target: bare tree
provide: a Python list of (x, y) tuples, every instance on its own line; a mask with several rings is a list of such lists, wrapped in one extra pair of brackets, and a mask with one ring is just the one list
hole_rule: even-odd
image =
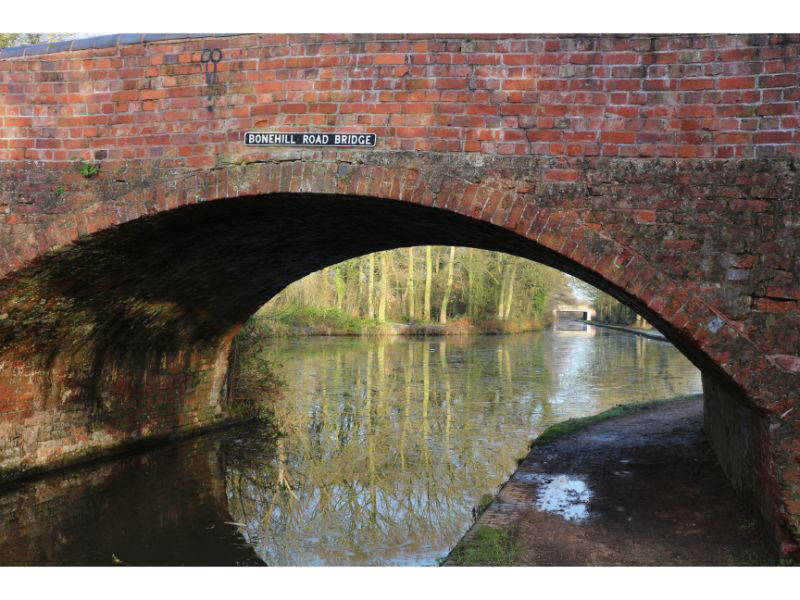
[(447, 280), (443, 298), (440, 309), (439, 321), (442, 323), (447, 323), (447, 308), (453, 284), (453, 277), (455, 253), (455, 247), (451, 246), (450, 249), (450, 254), (448, 264)]

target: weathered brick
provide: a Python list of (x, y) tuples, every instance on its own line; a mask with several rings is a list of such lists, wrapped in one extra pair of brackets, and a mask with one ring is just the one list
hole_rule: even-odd
[[(293, 192), (378, 197), (438, 207), (469, 219), (486, 221), (547, 245), (555, 261), (593, 271), (607, 287), (641, 300), (670, 327), (697, 361), (719, 370), (763, 413), (779, 398), (797, 405), (796, 349), (798, 340), (797, 223), (787, 205), (796, 185), (792, 162), (799, 153), (796, 36), (482, 36), (469, 41), (417, 34), (365, 38), (320, 35), (234, 36), (224, 41), (214, 83), (208, 83), (200, 52), (218, 40), (165, 40), (34, 57), (0, 58), (0, 207), (0, 272), (5, 283), (24, 276), (31, 261), (49, 252), (65, 252), (81, 234), (115, 235), (115, 225), (162, 218), (236, 196)], [(252, 127), (271, 131), (324, 130), (371, 131), (379, 136), (375, 150), (243, 147), (241, 134)], [(184, 406), (154, 409), (156, 415), (180, 415), (188, 423), (211, 422), (197, 412), (210, 397), (209, 384), (194, 391), (186, 372), (146, 364), (147, 393), (189, 398)], [(33, 369), (24, 385), (0, 380), (0, 397), (13, 399), (30, 418), (42, 372)], [(189, 360), (200, 379), (218, 359), (221, 340), (230, 340), (231, 328), (197, 342), (204, 350)], [(155, 311), (166, 319), (165, 331), (179, 339), (192, 320), (168, 317), (168, 302)], [(273, 261), (288, 270), (270, 272), (285, 285), (306, 257)], [(74, 158), (101, 163), (98, 176), (85, 180), (69, 161)], [(128, 392), (131, 382), (120, 372), (98, 389)], [(122, 282), (108, 281), (104, 303), (110, 307), (121, 298)], [(68, 187), (67, 202), (50, 206), (53, 188)], [(764, 506), (780, 505), (786, 495), (765, 491)], [(709, 329), (710, 315), (725, 315), (725, 327)], [(131, 436), (140, 423), (130, 414), (123, 421)], [(76, 417), (72, 437), (81, 438), (86, 424)], [(311, 218), (306, 226), (309, 237), (324, 225)], [(50, 443), (42, 454), (54, 460), (59, 449)], [(177, 272), (175, 286), (189, 277)], [(417, 218), (409, 211), (399, 221)]]

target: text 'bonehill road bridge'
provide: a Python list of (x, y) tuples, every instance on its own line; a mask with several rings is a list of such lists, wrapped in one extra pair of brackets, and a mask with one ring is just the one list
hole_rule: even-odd
[[(226, 377), (230, 341), (244, 321), (278, 290), (313, 270), (368, 252), (417, 244), (463, 245), (503, 251), (549, 264), (598, 286), (644, 315), (703, 371), (706, 433), (732, 484), (758, 513), (777, 555), (797, 556), (800, 519), (800, 186), (798, 182), (800, 35), (163, 35), (124, 34), (0, 51), (0, 470), (3, 480), (228, 420)], [(248, 145), (245, 133), (370, 134), (352, 147), (285, 145)]]

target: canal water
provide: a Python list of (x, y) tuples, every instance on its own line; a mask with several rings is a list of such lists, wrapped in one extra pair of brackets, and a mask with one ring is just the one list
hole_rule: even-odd
[(238, 427), (0, 488), (0, 564), (128, 565), (436, 565), (470, 527), (475, 509), (509, 477), (534, 437), (556, 422), (597, 413), (616, 405), (702, 392), (699, 372), (670, 343), (570, 322), (550, 331), (508, 336), (325, 338), (274, 340), (263, 354), (285, 383), (274, 408), (274, 424)]

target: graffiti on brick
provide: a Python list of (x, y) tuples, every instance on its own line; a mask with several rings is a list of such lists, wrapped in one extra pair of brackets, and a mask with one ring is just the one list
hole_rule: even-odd
[(218, 83), (217, 63), (219, 63), (222, 57), (222, 51), (218, 47), (213, 49), (203, 49), (201, 56), (201, 61), (205, 66), (205, 77), (207, 85), (212, 85)]

